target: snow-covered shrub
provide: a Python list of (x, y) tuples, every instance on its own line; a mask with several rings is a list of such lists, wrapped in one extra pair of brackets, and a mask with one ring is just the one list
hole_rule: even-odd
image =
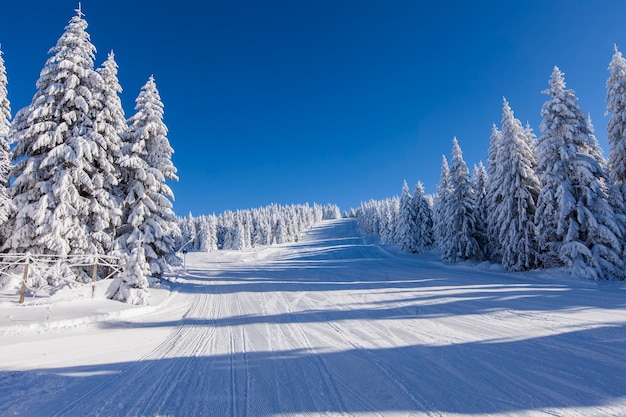
[(113, 280), (106, 293), (107, 298), (116, 300), (136, 305), (148, 305), (150, 297), (148, 276), (150, 272), (149, 266), (146, 259), (143, 245), (137, 244), (133, 249), (126, 263), (125, 269), (117, 276)]

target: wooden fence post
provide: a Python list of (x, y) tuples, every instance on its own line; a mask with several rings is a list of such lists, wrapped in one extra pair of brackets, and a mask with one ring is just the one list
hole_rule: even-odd
[(97, 274), (97, 269), (98, 265), (97, 263), (97, 259), (94, 259), (94, 262), (92, 274), (92, 298), (96, 297), (95, 296), (95, 290)]
[(25, 296), (27, 285), (28, 274), (29, 268), (29, 255), (30, 254), (26, 253), (25, 258), (25, 264), (24, 269), (22, 286), (20, 295), (19, 304), (23, 304), (25, 300)]

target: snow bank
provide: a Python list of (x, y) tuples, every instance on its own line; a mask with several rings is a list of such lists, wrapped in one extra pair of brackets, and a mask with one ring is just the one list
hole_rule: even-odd
[(19, 305), (19, 293), (12, 288), (6, 289), (0, 293), (0, 335), (19, 334), (30, 332), (41, 332), (49, 330), (81, 326), (118, 319), (125, 319), (142, 315), (154, 311), (162, 306), (168, 299), (170, 292), (170, 287), (162, 284), (157, 287), (150, 288), (151, 298), (151, 304), (147, 306), (136, 306), (107, 299), (105, 293), (112, 280), (97, 281), (93, 298), (91, 284), (83, 285), (73, 288), (68, 287), (51, 294), (39, 290), (34, 296), (27, 296), (25, 304)]

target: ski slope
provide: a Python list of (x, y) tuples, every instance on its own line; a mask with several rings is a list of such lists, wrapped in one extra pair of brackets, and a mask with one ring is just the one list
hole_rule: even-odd
[(36, 326), (31, 316), (36, 306), (21, 307), (5, 302), (0, 307), (4, 322), (0, 322), (0, 416), (476, 416), (626, 416), (626, 286), (622, 283), (595, 283), (558, 272), (506, 273), (488, 264), (444, 265), (433, 255), (410, 255), (358, 235), (355, 220), (328, 221), (309, 231), (301, 242), (243, 252), (229, 251), (187, 255), (186, 269), (172, 278), (170, 292), (156, 296), (152, 307), (133, 307), (97, 299), (75, 300), (73, 311), (60, 303), (47, 308), (50, 316), (58, 307), (65, 315), (58, 325)]

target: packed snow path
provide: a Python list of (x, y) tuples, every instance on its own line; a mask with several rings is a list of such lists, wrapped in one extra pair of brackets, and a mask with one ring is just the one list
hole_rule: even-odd
[(542, 273), (511, 274), (471, 267), (443, 265), (431, 256), (405, 254), (359, 236), (354, 220), (328, 221), (308, 232), (302, 242), (245, 252), (223, 252), (187, 255), (186, 272), (174, 278), (171, 294), (163, 306), (131, 320), (99, 323), (72, 328), (3, 336), (0, 346), (0, 416), (259, 416), (308, 415), (403, 416), (501, 415), (626, 416), (626, 293), (623, 283), (599, 284), (557, 275), (542, 278)]

